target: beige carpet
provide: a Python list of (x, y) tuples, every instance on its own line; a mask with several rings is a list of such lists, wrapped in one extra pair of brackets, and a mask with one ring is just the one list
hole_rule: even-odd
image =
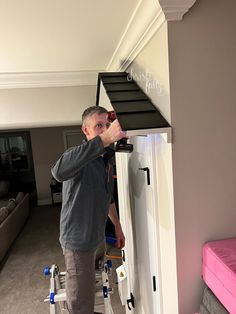
[[(30, 217), (21, 233), (10, 250), (5, 262), (1, 267), (0, 272), (0, 314), (45, 314), (49, 313), (49, 304), (42, 301), (49, 293), (49, 278), (43, 275), (44, 267), (48, 265), (57, 264), (60, 270), (64, 270), (64, 263), (61, 248), (58, 241), (59, 231), (59, 208), (50, 206), (41, 206), (33, 209), (31, 213)], [(114, 259), (113, 264), (112, 286), (114, 289), (114, 293), (111, 297), (113, 310), (115, 314), (121, 314), (125, 313), (125, 309), (121, 304), (118, 296), (115, 272), (115, 268), (119, 266), (121, 262)], [(110, 248), (110, 253), (118, 256), (120, 252), (114, 248)]]

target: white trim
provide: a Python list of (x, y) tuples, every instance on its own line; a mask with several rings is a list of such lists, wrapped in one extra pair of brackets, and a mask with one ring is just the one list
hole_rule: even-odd
[(142, 50), (153, 36), (157, 31), (162, 26), (165, 21), (165, 17), (163, 13), (164, 12), (159, 11), (158, 14), (144, 32), (125, 60), (122, 63), (119, 69), (119, 71), (123, 71), (127, 69), (127, 68), (130, 64)]
[(0, 130), (21, 129), (33, 128), (50, 127), (72, 126), (77, 126), (81, 125), (81, 120), (71, 120), (73, 121), (67, 120), (62, 120), (58, 121), (48, 121), (32, 122), (22, 121), (24, 122), (8, 123), (5, 124), (1, 123), (0, 126)]
[[(131, 268), (130, 270), (130, 266), (134, 264), (134, 254), (132, 254), (134, 250), (133, 243), (134, 245), (134, 240), (132, 231), (132, 227), (130, 227), (130, 223), (132, 214), (130, 199), (129, 194), (130, 196), (130, 187), (128, 177), (128, 173), (129, 173), (128, 169), (130, 154), (126, 154), (117, 152), (115, 155), (117, 176), (117, 180), (118, 200), (119, 205), (120, 221), (124, 234), (126, 238), (126, 244), (124, 248), (125, 259), (122, 263), (125, 269), (127, 274), (133, 273)], [(130, 298), (130, 290), (132, 285), (130, 275), (127, 278), (127, 290), (122, 292), (126, 293), (126, 299)], [(128, 252), (132, 252), (129, 256)]]
[[(126, 132), (126, 136), (128, 137), (137, 136), (141, 136), (151, 134), (159, 134), (163, 135), (163, 140), (164, 138), (167, 143), (171, 143), (172, 139), (172, 129), (171, 127), (168, 127), (164, 128), (160, 128), (146, 129), (128, 130)], [(165, 134), (167, 135), (164, 135)]]
[[(161, 12), (161, 8), (157, 0), (140, 0), (134, 12), (116, 49), (107, 67), (107, 71), (112, 71), (125, 70), (128, 66), (131, 61), (136, 57), (139, 51), (141, 51), (145, 44), (144, 36), (145, 32), (147, 40), (149, 40), (152, 35), (150, 32), (150, 37), (149, 36), (146, 31), (148, 29), (155, 19), (157, 15), (159, 16)], [(142, 40), (144, 41), (142, 45)]]
[(98, 71), (66, 71), (64, 72), (42, 72), (20, 73), (0, 73), (0, 89), (17, 88), (29, 88), (50, 87), (73, 86), (88, 85), (96, 85), (97, 81)]
[(140, 0), (134, 12), (116, 49), (107, 67), (107, 71), (125, 71), (130, 64), (132, 62), (162, 25), (165, 21), (177, 21), (182, 20), (184, 14), (192, 7), (196, 0)]

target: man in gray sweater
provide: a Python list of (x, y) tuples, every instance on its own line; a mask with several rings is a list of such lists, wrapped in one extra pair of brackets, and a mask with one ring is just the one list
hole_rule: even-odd
[(108, 120), (108, 115), (107, 110), (102, 107), (94, 106), (85, 110), (82, 116), (82, 129), (87, 139), (79, 146), (74, 147), (67, 150), (52, 167), (52, 174), (55, 179), (63, 183), (63, 200), (60, 221), (60, 242), (62, 247), (65, 260), (66, 270), (66, 282), (67, 304), (69, 313), (76, 314), (94, 314), (95, 277), (95, 258), (99, 251), (104, 248), (105, 238), (105, 228), (108, 215), (115, 226), (117, 243), (117, 247), (122, 248), (125, 244), (125, 240), (113, 200), (113, 183), (112, 166), (110, 160), (113, 156), (115, 152), (108, 146), (125, 136), (117, 120), (111, 123)]

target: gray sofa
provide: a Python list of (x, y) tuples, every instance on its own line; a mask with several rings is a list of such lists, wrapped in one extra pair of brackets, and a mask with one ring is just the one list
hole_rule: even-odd
[(28, 217), (29, 213), (29, 193), (24, 194), (23, 192), (19, 192), (15, 199), (4, 200), (0, 200), (0, 262), (2, 261), (5, 255), (13, 242), (21, 230)]

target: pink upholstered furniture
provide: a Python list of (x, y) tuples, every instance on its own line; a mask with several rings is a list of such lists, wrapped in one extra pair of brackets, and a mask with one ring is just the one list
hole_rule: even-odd
[(236, 238), (209, 242), (204, 245), (203, 250), (202, 276), (204, 280), (208, 287), (212, 290), (215, 295), (228, 311), (232, 314), (236, 314), (236, 239)]

